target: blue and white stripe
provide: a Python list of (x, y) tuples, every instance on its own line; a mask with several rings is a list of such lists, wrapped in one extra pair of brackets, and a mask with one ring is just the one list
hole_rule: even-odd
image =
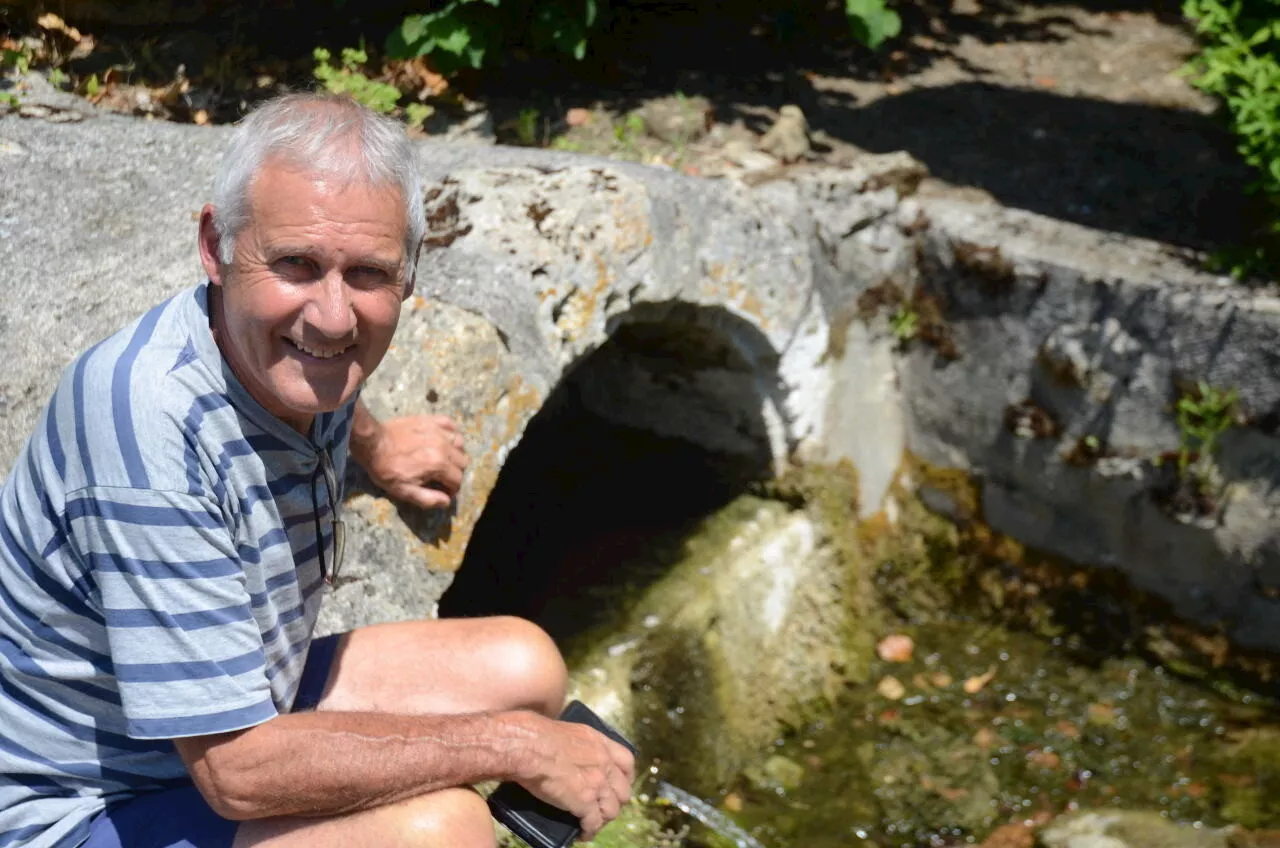
[(292, 706), (321, 598), (311, 486), (328, 522), (324, 475), (318, 473), (318, 447), (329, 450), (341, 476), (353, 405), (318, 417), (310, 439), (292, 430), (256, 403), (227, 369), (208, 328), (207, 285), (176, 295), (72, 362), (0, 493), (0, 846), (76, 846), (87, 834), (88, 822), (109, 802), (168, 787), (189, 778), (169, 739), (237, 730), (268, 720)]

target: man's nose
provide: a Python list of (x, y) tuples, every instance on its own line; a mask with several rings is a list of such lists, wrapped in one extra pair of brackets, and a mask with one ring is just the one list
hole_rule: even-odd
[(356, 328), (356, 318), (351, 302), (349, 289), (344, 280), (340, 270), (334, 269), (327, 273), (314, 289), (315, 295), (310, 302), (306, 317), (309, 324), (317, 331), (326, 337), (336, 340), (348, 338)]

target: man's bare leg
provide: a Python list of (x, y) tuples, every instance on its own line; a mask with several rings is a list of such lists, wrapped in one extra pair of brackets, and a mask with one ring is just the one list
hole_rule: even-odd
[[(319, 710), (368, 711), (408, 714), (441, 714), (528, 709), (550, 716), (558, 715), (565, 697), (567, 674), (562, 657), (551, 638), (529, 621), (507, 617), (406, 622), (361, 628), (341, 638)], [(492, 848), (496, 841), (489, 812), (481, 797), (469, 788), (453, 788), (343, 817), (317, 819), (285, 818), (243, 823), (238, 829), (234, 848), (323, 848), (327, 846), (414, 846), (418, 848)]]
[(470, 788), (453, 788), (427, 794), (396, 803), (342, 817), (308, 819), (304, 818), (278, 818), (244, 823), (238, 828), (234, 848), (294, 848), (301, 845), (310, 848), (495, 848), (496, 839), (488, 808), (481, 796)]

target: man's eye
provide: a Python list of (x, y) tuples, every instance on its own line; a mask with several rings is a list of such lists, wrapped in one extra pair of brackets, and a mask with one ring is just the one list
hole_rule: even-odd
[(351, 274), (361, 281), (376, 282), (386, 278), (388, 274), (382, 269), (369, 266), (358, 266), (351, 269)]

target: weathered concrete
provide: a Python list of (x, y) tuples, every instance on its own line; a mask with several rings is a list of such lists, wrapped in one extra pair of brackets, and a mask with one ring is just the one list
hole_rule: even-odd
[[(933, 223), (923, 241), (918, 286), (935, 300), (958, 358), (949, 361), (927, 344), (916, 345), (901, 368), (911, 448), (929, 463), (970, 470), (982, 482), (984, 519), (997, 529), (1038, 548), (1081, 562), (1120, 568), (1140, 586), (1170, 599), (1180, 614), (1204, 623), (1220, 623), (1240, 644), (1280, 648), (1280, 352), (1280, 300), (1188, 269), (1157, 244), (1122, 239), (999, 207), (932, 201), (925, 210)], [(1186, 387), (1202, 380), (1220, 389), (1237, 389), (1248, 425), (1227, 431), (1217, 462), (1228, 484), (1220, 516), (1194, 521), (1176, 518), (1153, 497), (1157, 457), (1178, 447), (1180, 436), (1173, 409)], [(1094, 463), (1072, 463), (1070, 452), (1086, 436), (1096, 437), (1107, 455)], [(1029, 400), (1044, 416), (1020, 436), (1008, 408)]]
[[(1280, 448), (1280, 360), (1274, 350), (1280, 301), (1193, 272), (1159, 248), (993, 207), (910, 197), (923, 171), (905, 155), (873, 157), (846, 171), (805, 171), (757, 185), (693, 180), (660, 170), (546, 152), (422, 144), (431, 230), (418, 268), (419, 284), (385, 363), (366, 388), (366, 399), (381, 414), (439, 410), (462, 421), (474, 462), (453, 516), (401, 511), (355, 480), (349, 506), (357, 520), (344, 583), (326, 606), (323, 630), (370, 620), (428, 615), (456, 567), (511, 447), (561, 379), (619, 333), (660, 331), (652, 345), (617, 349), (599, 379), (582, 381), (582, 404), (605, 418), (687, 439), (724, 455), (767, 444), (773, 463), (850, 458), (859, 469), (863, 511), (876, 511), (907, 447), (934, 464), (969, 470), (982, 485), (985, 520), (1034, 546), (1084, 562), (1117, 567), (1201, 621), (1221, 621), (1239, 642), (1280, 649)], [(194, 226), (226, 131), (97, 117), (72, 125), (0, 118), (0, 358), (0, 468), (11, 463), (63, 366), (78, 352), (164, 296), (198, 279)], [(1220, 517), (1194, 523), (1172, 518), (1152, 501), (1153, 458), (1179, 441), (1171, 409), (1181, 383), (1202, 380), (1239, 391), (1253, 424), (1228, 433), (1218, 462), (1231, 487)], [(1007, 409), (1028, 399), (1053, 424), (1040, 438), (1019, 437)], [(917, 312), (923, 330), (901, 356), (886, 320), (894, 310)], [(1097, 436), (1112, 454), (1091, 465), (1071, 465), (1062, 458), (1083, 436)]]
[[(894, 238), (897, 195), (890, 187), (864, 193), (872, 171), (813, 176), (754, 190), (738, 184), (698, 182), (657, 170), (553, 154), (423, 144), (430, 229), (418, 269), (419, 293), (408, 303), (392, 349), (364, 393), (375, 414), (441, 411), (461, 421), (474, 459), (454, 515), (406, 513), (357, 484), (349, 505), (357, 523), (344, 577), (322, 619), (321, 629), (429, 613), (463, 552), (510, 448), (560, 379), (625, 324), (703, 324), (722, 350), (707, 359), (677, 363), (696, 386), (682, 397), (702, 398), (702, 414), (654, 415), (677, 401), (656, 382), (648, 401), (627, 407), (603, 385), (586, 400), (614, 417), (647, 414), (638, 421), (728, 451), (763, 435), (780, 467), (794, 452), (824, 458), (832, 384), (825, 313), (809, 217), (813, 196), (840, 208), (859, 240), (880, 228), (889, 232), (872, 240), (877, 262), (902, 265), (908, 252), (906, 239)], [(0, 463), (11, 462), (65, 364), (79, 351), (169, 293), (198, 279), (194, 224), (226, 132), (103, 117), (75, 127), (5, 119), (0, 134), (17, 152), (3, 159), (5, 191), (0, 203), (0, 287), (5, 293), (0, 354), (11, 363), (3, 382)], [(765, 432), (739, 434), (734, 420), (715, 421), (717, 399), (752, 399)]]

